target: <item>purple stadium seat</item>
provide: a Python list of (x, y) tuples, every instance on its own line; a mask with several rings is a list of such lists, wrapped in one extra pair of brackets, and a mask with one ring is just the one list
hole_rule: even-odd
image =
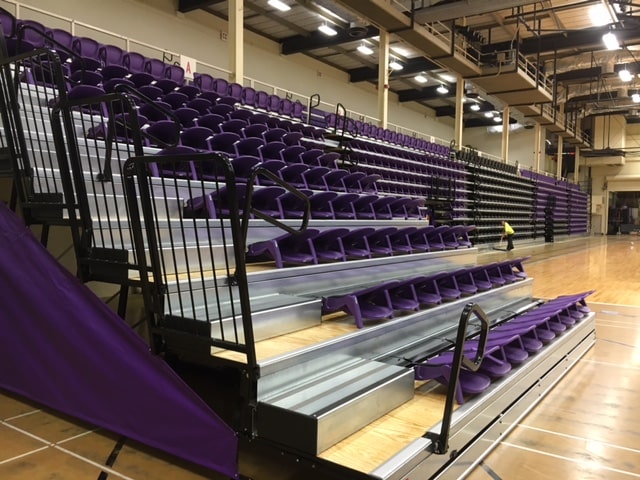
[(297, 164), (304, 165), (308, 167), (308, 165), (301, 163), (300, 155), (307, 149), (300, 145), (289, 145), (280, 151), (282, 160), (289, 164)]
[(331, 313), (339, 311), (343, 311), (348, 314), (352, 315), (358, 328), (363, 328), (364, 324), (364, 320), (381, 320), (393, 318), (394, 314), (394, 310), (390, 299), (388, 289), (398, 284), (398, 281), (391, 281), (365, 288), (343, 295), (330, 296), (323, 298), (323, 314)]
[(187, 101), (185, 105), (189, 108), (192, 108), (198, 111), (201, 116), (209, 113), (212, 106), (211, 101), (205, 98), (196, 97), (190, 100), (187, 94), (180, 92), (176, 90), (176, 93), (182, 93), (183, 95), (187, 95)]
[(253, 137), (247, 138), (241, 138), (236, 142), (234, 143), (235, 155), (249, 155), (259, 157), (259, 148), (263, 146), (264, 142), (261, 138)]
[(221, 97), (227, 96), (228, 93), (229, 83), (228, 81), (222, 78), (215, 78), (213, 82), (213, 86), (212, 90), (214, 91)]
[(283, 142), (277, 141), (273, 141), (265, 144), (260, 150), (259, 154), (260, 158), (264, 161), (271, 160), (277, 160), (282, 161), (280, 153), (286, 146)]
[(291, 265), (295, 266), (313, 264), (317, 263), (312, 242), (313, 237), (317, 236), (319, 231), (315, 229), (307, 229), (299, 233), (288, 233), (274, 239), (259, 242), (249, 245), (247, 255), (250, 257), (259, 257), (265, 255), (272, 259), (275, 263), (277, 268), (282, 268), (286, 265)]
[(159, 120), (145, 126), (142, 130), (145, 143), (148, 146), (153, 146), (163, 148), (177, 145), (180, 140), (180, 126), (176, 124), (173, 120)]
[(247, 86), (243, 88), (240, 98), (241, 104), (251, 106), (251, 107), (255, 106), (256, 98), (256, 90), (252, 87)]
[(241, 84), (234, 82), (230, 83), (229, 83), (226, 96), (232, 97), (237, 101), (235, 102), (240, 102), (242, 98), (243, 87)]
[(441, 296), (444, 301), (450, 301), (458, 299), (462, 296), (462, 293), (458, 287), (454, 276), (452, 276), (450, 272), (443, 272), (433, 276), (433, 277), (437, 284)]
[(243, 155), (231, 159), (231, 163), (234, 171), (235, 176), (237, 181), (240, 182), (246, 183), (249, 179), (254, 170), (261, 162), (260, 158), (252, 156)]
[(284, 129), (280, 128), (270, 128), (263, 134), (263, 138), (268, 142), (273, 141), (282, 141), (282, 137), (288, 132)]
[[(326, 174), (332, 170), (326, 167), (312, 166), (308, 166), (308, 169), (303, 172), (303, 177), (305, 181), (306, 187), (313, 190), (325, 190), (326, 188), (322, 177)], [(337, 197), (337, 191), (336, 194)]]
[(194, 122), (199, 126), (206, 127), (210, 129), (215, 133), (219, 133), (220, 131), (219, 125), (225, 121), (224, 117), (220, 115), (212, 113), (210, 113), (198, 117)]
[(334, 217), (337, 219), (356, 219), (356, 214), (355, 210), (354, 203), (359, 197), (359, 195), (350, 193), (341, 193), (332, 200), (332, 206), (334, 213)]
[(208, 74), (204, 73), (195, 72), (193, 81), (195, 85), (199, 88), (201, 92), (208, 91), (214, 91), (214, 85), (215, 81), (214, 77)]
[[(57, 52), (62, 62), (66, 62), (70, 55), (65, 49), (69, 51), (72, 51), (74, 36), (66, 30), (55, 28), (45, 31), (52, 41), (45, 42), (48, 46)], [(7, 31), (5, 28), (5, 36)], [(3, 23), (3, 30), (4, 28), (4, 21)]]
[(241, 108), (238, 108), (228, 113), (228, 118), (231, 119), (239, 119), (243, 120), (249, 124), (249, 119), (252, 117), (254, 113), (250, 110), (245, 109)]
[(181, 107), (174, 110), (173, 114), (179, 121), (183, 128), (195, 126), (195, 121), (200, 115), (198, 111), (194, 109), (187, 107)]
[(183, 68), (180, 65), (170, 64), (166, 66), (164, 73), (165, 77), (175, 82), (180, 86), (184, 84), (185, 78), (185, 73)]
[(222, 132), (220, 133), (214, 133), (213, 137), (210, 138), (209, 142), (211, 150), (214, 151), (225, 153), (229, 155), (235, 156), (235, 149), (234, 144), (242, 138), (239, 134), (232, 132)]
[(270, 112), (278, 113), (280, 108), (281, 101), (281, 97), (280, 97), (276, 94), (272, 94), (268, 96), (266, 109)]
[[(156, 176), (163, 176), (192, 179), (197, 179), (197, 174), (193, 162), (188, 160), (177, 162), (172, 168), (171, 164), (165, 163), (162, 164), (162, 170), (159, 169), (158, 164), (151, 164), (152, 174)], [(184, 146), (175, 146), (162, 149), (156, 155), (188, 155), (196, 153), (194, 149)]]
[[(346, 261), (346, 256), (342, 244), (338, 239), (350, 231), (346, 228), (331, 228), (329, 229), (320, 231), (312, 240), (318, 262), (319, 263), (325, 263), (342, 262)], [(328, 192), (324, 192), (319, 194), (322, 195)]]
[(345, 235), (340, 238), (343, 248), (348, 259), (353, 260), (371, 258), (371, 251), (368, 242), (367, 237), (375, 231), (375, 229), (371, 227), (364, 227), (351, 230)]
[(199, 96), (201, 92), (199, 88), (195, 85), (191, 84), (185, 84), (177, 88), (180, 93), (184, 93), (188, 96), (190, 100), (192, 100)]
[(310, 216), (314, 219), (335, 219), (332, 202), (335, 197), (339, 194), (335, 192), (316, 192), (309, 197), (310, 205)]
[(155, 80), (159, 80), (165, 78), (165, 74), (166, 64), (161, 60), (153, 58), (147, 58), (144, 67), (144, 71), (152, 76)]
[(176, 91), (172, 91), (163, 95), (162, 100), (170, 105), (174, 111), (179, 108), (184, 107), (189, 100), (188, 96), (186, 94), (180, 93)]
[(200, 126), (192, 126), (182, 130), (180, 134), (180, 143), (193, 148), (197, 150), (206, 151), (210, 150), (209, 139), (214, 135), (213, 131), (208, 128)]
[(230, 119), (220, 124), (220, 130), (224, 132), (232, 132), (242, 136), (243, 128), (249, 124), (245, 120), (239, 119)]
[(385, 227), (383, 228), (378, 228), (366, 236), (367, 240), (372, 256), (392, 256), (394, 253), (394, 249), (389, 236), (397, 232), (397, 227)]

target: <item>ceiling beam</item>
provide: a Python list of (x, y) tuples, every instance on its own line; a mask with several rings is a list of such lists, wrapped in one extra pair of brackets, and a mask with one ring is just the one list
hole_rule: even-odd
[(298, 53), (304, 53), (310, 50), (332, 47), (351, 42), (367, 38), (371, 38), (379, 35), (379, 29), (370, 25), (366, 27), (367, 31), (365, 35), (354, 38), (345, 30), (339, 29), (337, 35), (331, 37), (316, 31), (307, 36), (303, 35), (297, 35), (283, 39), (281, 42), (281, 54), (288, 55)]
[(489, 1), (467, 0), (457, 0), (459, 1), (448, 2), (415, 10), (414, 19), (419, 23), (430, 23), (438, 21), (444, 21), (459, 19), (462, 11), (464, 16), (470, 16), (481, 15), (512, 8), (538, 3), (540, 0), (493, 0)]
[[(390, 75), (390, 79), (396, 79), (401, 77), (410, 76), (425, 71), (431, 71), (441, 69), (441, 67), (423, 57), (417, 57), (405, 61), (401, 61), (403, 68), (401, 71), (393, 71)], [(377, 64), (374, 68), (365, 67), (361, 67), (349, 70), (350, 82), (356, 83), (363, 81), (377, 81), (378, 75), (378, 66)]]
[(179, 4), (178, 9), (181, 13), (185, 13), (193, 11), (199, 9), (203, 9), (210, 6), (215, 4), (222, 3), (223, 0), (179, 0)]
[(555, 77), (555, 80), (560, 83), (571, 83), (577, 80), (591, 80), (599, 78), (602, 74), (602, 66), (597, 66), (595, 67), (572, 70), (557, 74)]

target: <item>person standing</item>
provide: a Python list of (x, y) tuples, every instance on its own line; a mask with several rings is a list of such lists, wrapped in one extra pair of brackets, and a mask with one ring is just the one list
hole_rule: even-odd
[(514, 249), (513, 240), (514, 233), (515, 233), (513, 228), (511, 227), (509, 223), (503, 220), (502, 219), (501, 223), (503, 227), (503, 232), (501, 236), (501, 239), (505, 238), (506, 236), (507, 240), (507, 246), (506, 250), (509, 251)]

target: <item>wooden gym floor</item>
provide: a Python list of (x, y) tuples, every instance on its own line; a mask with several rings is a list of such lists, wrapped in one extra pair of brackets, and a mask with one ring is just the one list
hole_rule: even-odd
[[(596, 292), (586, 301), (597, 314), (597, 339), (595, 345), (541, 402), (467, 477), (473, 480), (562, 479), (640, 479), (640, 411), (635, 406), (640, 394), (640, 245), (640, 237), (626, 235), (613, 237), (590, 237), (582, 240), (537, 246), (516, 245), (516, 250), (510, 253), (489, 251), (479, 254), (479, 263), (486, 263), (509, 256), (533, 255), (524, 268), (534, 280), (534, 295), (543, 298), (592, 290)], [(175, 480), (216, 479), (221, 477), (118, 436), (40, 407), (6, 392), (0, 392), (0, 480), (87, 479), (170, 479)]]

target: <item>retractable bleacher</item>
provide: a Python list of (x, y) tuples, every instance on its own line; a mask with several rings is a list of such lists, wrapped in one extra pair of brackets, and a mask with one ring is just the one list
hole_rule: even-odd
[[(490, 444), (552, 387), (594, 342), (594, 316), (587, 311), (585, 297), (548, 302), (548, 316), (558, 322), (578, 309), (583, 315), (537, 353), (511, 366), (510, 371), (484, 386), (482, 393), (472, 390), (463, 373), (451, 421), (446, 439), (437, 436), (447, 402), (445, 388), (427, 379), (429, 363), (438, 363), (439, 373), (431, 378), (453, 386), (443, 359), (454, 343), (460, 353), (465, 347), (457, 341), (461, 313), (470, 304), (481, 305), (483, 319), (490, 328), (503, 328), (547, 303), (532, 297), (532, 279), (525, 276), (521, 258), (477, 274), (477, 248), (465, 245), (430, 249), (426, 231), (413, 250), (372, 254), (366, 237), (361, 237), (369, 252), (361, 257), (345, 255), (311, 256), (311, 261), (284, 261), (275, 268), (273, 239), (308, 232), (309, 245), (324, 232), (343, 228), (337, 238), (360, 229), (415, 227), (417, 232), (426, 226), (421, 215), (392, 214), (385, 218), (313, 218), (309, 204), (298, 218), (278, 218), (255, 201), (254, 193), (270, 182), (307, 203), (306, 196), (275, 174), (257, 166), (240, 183), (231, 160), (221, 152), (165, 148), (159, 156), (159, 146), (142, 148), (135, 93), (129, 90), (88, 97), (66, 98), (67, 87), (40, 86), (36, 78), (15, 83), (14, 70), (3, 68), (3, 89), (17, 84), (20, 97), (5, 96), (20, 107), (3, 114), (4, 139), (21, 136), (8, 126), (19, 121), (44, 126), (44, 131), (24, 128), (24, 154), (37, 140), (49, 163), (31, 169), (17, 162), (15, 170), (33, 186), (46, 177), (54, 188), (59, 214), (79, 235), (76, 243), (88, 266), (116, 284), (142, 287), (152, 350), (172, 364), (209, 370), (210, 383), (193, 387), (214, 405), (240, 398), (227, 420), (248, 445), (240, 455), (277, 458), (283, 471), (303, 472), (310, 478), (436, 478), (444, 471), (459, 472), (488, 448), (476, 437), (481, 431)], [(407, 173), (395, 173), (387, 183), (398, 197), (424, 191), (416, 182), (431, 169), (416, 171), (416, 159), (406, 159)], [(439, 157), (435, 172), (448, 172), (447, 190), (464, 182), (464, 166)], [(403, 165), (392, 151), (381, 149), (378, 193), (385, 193), (384, 174)], [(231, 370), (238, 381), (232, 393), (216, 386), (219, 369)], [(478, 286), (435, 301), (433, 295), (459, 281)], [(12, 59), (29, 71), (41, 62), (39, 55), (56, 64), (50, 52)], [(271, 255), (248, 264), (246, 253), (266, 241)], [(468, 319), (464, 338), (484, 333), (483, 324)], [(518, 327), (527, 345), (534, 345), (534, 330)], [(486, 352), (490, 356), (513, 345), (493, 343)], [(380, 316), (381, 302), (369, 294), (381, 294), (391, 312)], [(442, 442), (459, 455), (450, 458)], [(28, 116), (36, 105), (40, 116)], [(34, 193), (51, 193), (36, 186)], [(365, 300), (377, 308), (363, 308)], [(28, 194), (19, 199), (27, 206)], [(476, 349), (468, 355), (485, 355)], [(250, 461), (245, 474), (251, 475)]]

